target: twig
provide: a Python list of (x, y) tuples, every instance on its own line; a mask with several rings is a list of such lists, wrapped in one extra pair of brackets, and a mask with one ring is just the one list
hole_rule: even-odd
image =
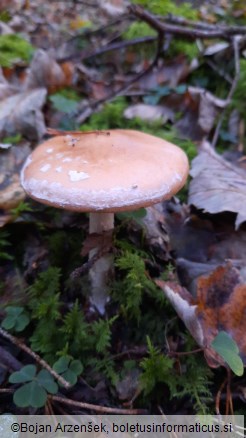
[[(113, 19), (109, 21), (104, 25), (99, 27), (96, 29), (91, 29), (85, 30), (81, 36), (81, 34), (77, 34), (73, 36), (67, 40), (67, 43), (71, 43), (73, 41), (77, 39), (87, 38), (93, 35), (95, 35), (104, 31), (110, 27), (111, 27), (121, 22), (126, 19), (129, 19), (129, 14), (127, 14), (123, 13), (123, 14), (114, 19)], [(64, 60), (66, 59), (65, 57)]]
[(225, 380), (222, 383), (216, 395), (215, 403), (215, 407), (216, 415), (221, 415), (220, 410), (220, 406), (221, 394), (224, 388), (228, 381), (228, 375)]
[(79, 54), (78, 53), (59, 59), (59, 62), (62, 62), (70, 60), (74, 58), (78, 59), (82, 61), (95, 57), (108, 52), (122, 49), (127, 47), (145, 43), (151, 43), (157, 40), (157, 36), (145, 36), (147, 37), (142, 37), (130, 40), (116, 42), (116, 43), (109, 44), (105, 46), (101, 47), (94, 51), (88, 52), (83, 52)]
[(42, 359), (39, 355), (34, 352), (22, 342), (17, 338), (10, 334), (6, 331), (0, 327), (0, 335), (11, 342), (18, 347), (24, 351), (29, 355), (34, 358), (35, 361), (48, 371), (49, 371), (52, 376), (62, 385), (67, 389), (71, 387), (71, 384), (61, 376), (54, 371), (49, 365), (49, 364)]
[(166, 354), (171, 357), (175, 356), (179, 357), (182, 356), (189, 355), (201, 352), (205, 351), (204, 350), (204, 348), (197, 348), (197, 349), (185, 352), (170, 352)]
[(195, 26), (191, 27), (187, 28), (187, 26), (169, 24), (162, 21), (156, 16), (148, 12), (138, 5), (129, 5), (129, 12), (133, 14), (136, 17), (144, 21), (151, 26), (151, 27), (159, 32), (172, 34), (181, 35), (185, 37), (194, 39), (199, 38), (211, 39), (219, 37), (223, 39), (227, 39), (237, 34), (246, 35), (246, 26), (227, 27), (219, 28), (217, 26), (211, 29), (209, 26), (206, 30)]
[(79, 408), (92, 410), (99, 413), (104, 414), (112, 414), (131, 415), (135, 415), (146, 414), (146, 410), (142, 409), (126, 409), (114, 408), (103, 406), (86, 403), (73, 400), (57, 396), (49, 395), (49, 399), (52, 401), (57, 401), (57, 402), (66, 404), (72, 406), (79, 407)]
[(198, 29), (203, 29), (208, 31), (211, 30), (220, 30), (226, 33), (230, 32), (228, 33), (242, 34), (246, 33), (246, 26), (229, 26), (222, 24), (217, 23), (215, 24), (205, 23), (207, 22), (189, 20), (183, 17), (177, 16), (171, 15), (173, 14), (168, 14), (168, 15), (164, 17), (158, 16), (158, 19), (172, 23), (178, 24), (183, 26), (187, 26)]
[[(156, 65), (160, 56), (163, 51), (163, 42), (164, 36), (162, 33), (158, 33), (158, 41), (156, 53), (154, 58), (150, 65), (145, 69), (141, 72), (137, 74), (132, 78), (129, 80), (121, 87), (115, 91), (114, 91), (105, 97), (101, 99), (97, 100), (93, 102), (89, 105), (91, 109), (95, 111), (97, 108), (99, 106), (107, 101), (109, 101), (124, 91), (125, 91), (134, 83), (143, 77), (151, 71)], [(77, 118), (77, 123), (80, 123), (80, 117)]]
[(108, 248), (103, 248), (101, 249), (103, 250), (99, 251), (86, 262), (83, 265), (76, 268), (71, 272), (70, 277), (73, 280), (83, 275), (88, 272), (100, 258), (109, 253), (109, 248), (107, 247)]
[(226, 410), (225, 414), (228, 415), (233, 415), (233, 406), (231, 390), (231, 371), (228, 367), (227, 369), (227, 373), (228, 377), (227, 383), (226, 398)]
[(212, 69), (220, 76), (224, 79), (230, 84), (234, 83), (233, 82), (233, 79), (231, 78), (229, 74), (227, 74), (225, 70), (221, 69), (216, 63), (209, 59), (205, 61), (208, 66)]
[(226, 101), (227, 101), (227, 105), (222, 111), (219, 118), (213, 137), (211, 144), (214, 149), (218, 139), (218, 138), (221, 127), (225, 114), (226, 109), (231, 100), (236, 88), (240, 74), (240, 64), (239, 47), (239, 43), (238, 36), (233, 37), (234, 60), (235, 70), (235, 74)]

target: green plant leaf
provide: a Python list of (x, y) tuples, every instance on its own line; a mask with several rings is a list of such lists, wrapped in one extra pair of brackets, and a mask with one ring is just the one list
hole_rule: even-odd
[(83, 370), (83, 366), (81, 362), (82, 361), (77, 360), (73, 360), (69, 366), (69, 370), (73, 371), (77, 376), (81, 374)]
[(69, 363), (71, 359), (70, 358), (66, 356), (62, 356), (54, 363), (53, 368), (56, 372), (60, 374), (66, 371), (68, 368)]
[(184, 94), (187, 90), (187, 85), (185, 84), (181, 84), (177, 86), (174, 89), (174, 91), (178, 94)]
[(51, 96), (50, 96), (49, 100), (50, 99), (55, 109), (61, 112), (66, 113), (70, 113), (76, 110), (78, 106), (78, 102), (74, 100), (67, 98), (59, 94), (55, 94)]
[(13, 328), (15, 325), (15, 318), (11, 316), (7, 316), (2, 322), (1, 325), (5, 330), (9, 330)]
[(72, 370), (68, 369), (62, 374), (62, 376), (63, 378), (68, 381), (71, 385), (75, 385), (77, 381), (77, 376)]
[(58, 391), (58, 386), (53, 377), (47, 370), (42, 370), (38, 373), (37, 378), (37, 382), (48, 392), (52, 394), (56, 394)]
[(6, 311), (7, 315), (2, 322), (2, 327), (7, 330), (14, 329), (18, 332), (22, 331), (28, 324), (30, 320), (29, 316), (28, 315), (25, 311), (23, 307), (13, 306), (11, 307), (6, 307)]
[(211, 347), (220, 355), (229, 366), (234, 373), (238, 376), (242, 376), (244, 372), (244, 366), (241, 358), (239, 355), (239, 350), (237, 345), (235, 341), (224, 331), (220, 331), (211, 343)]
[(47, 393), (44, 388), (39, 385), (36, 381), (32, 381), (32, 382), (25, 384), (15, 391), (13, 399), (15, 404), (20, 407), (26, 407), (31, 406), (37, 408), (39, 408), (45, 405), (47, 398)]
[(26, 365), (19, 371), (12, 373), (9, 378), (9, 382), (12, 383), (21, 383), (28, 382), (33, 380), (36, 374), (37, 369), (35, 365)]
[(24, 315), (20, 315), (18, 319), (16, 320), (15, 327), (14, 327), (17, 332), (23, 331), (25, 327), (29, 324), (30, 320), (29, 316), (26, 314), (22, 314)]

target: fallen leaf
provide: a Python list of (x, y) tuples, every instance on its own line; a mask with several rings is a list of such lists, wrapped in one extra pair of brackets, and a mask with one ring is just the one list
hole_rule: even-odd
[(216, 119), (218, 115), (219, 110), (225, 108), (227, 101), (219, 98), (213, 95), (213, 94), (202, 88), (196, 87), (189, 87), (188, 90), (190, 94), (194, 97), (199, 98), (198, 121), (198, 126), (202, 129), (204, 133), (209, 133), (213, 127)]
[(31, 140), (39, 140), (42, 138), (46, 131), (43, 113), (42, 114), (41, 110), (45, 102), (47, 92), (45, 88), (40, 88), (32, 91), (22, 92), (6, 98), (0, 102), (0, 136), (5, 137), (3, 136), (19, 133)]
[(0, 101), (16, 93), (17, 92), (17, 88), (9, 83), (4, 76), (2, 70), (0, 66)]
[(172, 122), (174, 122), (175, 116), (174, 111), (167, 107), (159, 105), (137, 104), (136, 105), (132, 105), (127, 108), (124, 112), (124, 117), (128, 119), (132, 119), (136, 117), (148, 122), (152, 122), (158, 120), (162, 120), (163, 124), (167, 122), (168, 120)]
[(226, 265), (217, 267), (213, 272), (206, 276), (202, 276), (198, 279), (197, 286), (196, 297), (193, 297), (185, 288), (174, 282), (167, 282), (160, 280), (156, 280), (156, 284), (164, 291), (173, 306), (198, 344), (204, 348), (205, 357), (210, 367), (215, 367), (225, 364), (221, 356), (216, 353), (211, 346), (212, 342), (219, 332), (224, 331), (235, 341), (238, 347), (242, 361), (246, 366), (246, 320), (245, 316), (246, 312), (246, 285), (243, 281), (238, 270), (228, 263)]
[(22, 201), (25, 199), (26, 195), (20, 183), (19, 173), (22, 166), (25, 160), (31, 151), (30, 147), (27, 145), (20, 146), (13, 146), (9, 149), (0, 151), (0, 209), (4, 210), (5, 212), (15, 207)]
[(245, 184), (246, 172), (225, 160), (225, 159), (214, 151), (208, 142), (204, 142), (198, 155), (193, 161), (190, 173), (193, 179), (190, 184), (188, 202), (198, 208), (210, 213), (214, 214), (227, 211), (237, 213), (235, 225), (236, 230), (246, 219), (246, 199)]
[(26, 90), (44, 87), (47, 88), (50, 93), (54, 93), (57, 89), (72, 85), (73, 75), (73, 69), (72, 64), (68, 63), (64, 63), (64, 65), (59, 65), (55, 60), (53, 55), (43, 50), (39, 49), (35, 53), (32, 60), (25, 84)]
[(220, 42), (218, 43), (212, 44), (207, 47), (204, 52), (204, 55), (207, 56), (211, 56), (216, 54), (226, 49), (231, 45), (227, 42)]

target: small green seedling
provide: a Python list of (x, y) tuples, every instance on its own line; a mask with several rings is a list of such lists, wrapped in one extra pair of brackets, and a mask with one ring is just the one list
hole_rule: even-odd
[(4, 329), (9, 330), (13, 330), (17, 332), (20, 332), (26, 328), (30, 321), (29, 315), (28, 314), (23, 307), (16, 306), (9, 306), (5, 308), (6, 312), (6, 316), (3, 320), (1, 325)]
[(76, 384), (78, 376), (82, 373), (83, 369), (83, 367), (82, 363), (78, 360), (73, 360), (71, 357), (67, 356), (63, 356), (58, 359), (53, 366), (53, 369), (72, 385)]
[(26, 365), (19, 371), (12, 373), (9, 378), (9, 382), (14, 384), (19, 383), (23, 383), (23, 385), (15, 391), (13, 398), (15, 404), (20, 407), (30, 407), (39, 408), (45, 405), (46, 401), (47, 401), (48, 393), (52, 394), (56, 394), (58, 391), (58, 386), (54, 379), (51, 375), (47, 370), (42, 370), (37, 373), (37, 367), (34, 365)]
[(235, 341), (224, 331), (220, 331), (211, 343), (211, 347), (221, 356), (228, 365), (233, 372), (238, 376), (242, 376), (244, 372), (244, 365), (242, 360), (239, 354), (239, 349)]

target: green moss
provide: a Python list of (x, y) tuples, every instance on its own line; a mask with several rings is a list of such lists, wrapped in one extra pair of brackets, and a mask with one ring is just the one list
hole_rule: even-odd
[(6, 10), (4, 10), (0, 12), (0, 20), (1, 22), (8, 23), (10, 20), (11, 22), (11, 14)]
[(4, 67), (10, 67), (16, 62), (21, 61), (19, 60), (25, 61), (29, 61), (34, 50), (31, 44), (27, 41), (17, 34), (9, 34), (5, 35), (0, 35), (0, 65)]
[(129, 27), (123, 34), (123, 39), (130, 40), (132, 40), (138, 38), (149, 36), (156, 36), (157, 32), (146, 23), (144, 22), (133, 22)]
[(113, 102), (107, 103), (101, 111), (94, 114), (90, 117), (89, 122), (83, 124), (80, 128), (82, 131), (93, 130), (109, 129), (120, 128), (124, 127), (125, 121), (123, 114), (124, 111), (127, 106), (127, 101), (123, 98), (118, 98)]
[(183, 54), (187, 56), (188, 60), (191, 61), (195, 58), (199, 56), (199, 51), (197, 45), (193, 42), (188, 42), (181, 40), (177, 39), (173, 39), (170, 45), (168, 53), (168, 57), (172, 58), (173, 57), (179, 54)]
[(155, 14), (160, 15), (165, 15), (169, 14), (182, 16), (190, 20), (196, 20), (198, 17), (198, 11), (194, 9), (190, 3), (183, 3), (178, 6), (173, 1), (169, 0), (133, 0), (133, 3), (137, 3), (150, 11)]
[(144, 121), (139, 118), (135, 118), (131, 120), (125, 119), (124, 114), (123, 114), (128, 105), (126, 99), (121, 97), (116, 99), (111, 103), (107, 103), (101, 111), (92, 115), (87, 123), (82, 125), (80, 129), (84, 131), (90, 130), (113, 129), (119, 128), (130, 129), (135, 129), (167, 140), (181, 147), (186, 153), (190, 161), (196, 156), (197, 152), (195, 144), (190, 139), (180, 139), (175, 131), (170, 127), (163, 128), (163, 124), (161, 119), (151, 123)]

